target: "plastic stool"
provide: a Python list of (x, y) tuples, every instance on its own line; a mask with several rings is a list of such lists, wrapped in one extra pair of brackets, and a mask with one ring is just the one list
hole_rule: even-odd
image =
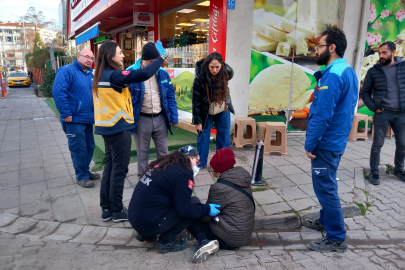
[[(287, 155), (287, 140), (286, 127), (285, 123), (281, 122), (266, 122), (266, 127), (264, 139), (264, 155), (269, 155), (273, 152), (277, 152), (281, 154), (282, 156)], [(275, 130), (276, 132), (276, 140), (272, 140), (272, 134)]]
[[(351, 129), (348, 140), (351, 141), (356, 141), (359, 139), (364, 139), (366, 142), (368, 139), (368, 116), (364, 114), (356, 113), (355, 112), (354, 116)], [(360, 121), (364, 121), (365, 123), (365, 129), (364, 131), (360, 131), (359, 125)]]
[(256, 123), (256, 125), (259, 130), (258, 137), (258, 141), (264, 141), (265, 134), (266, 128), (266, 122), (260, 122)]
[[(235, 127), (233, 141), (232, 143), (235, 144), (236, 148), (243, 148), (245, 145), (250, 144), (254, 147), (256, 147), (257, 142), (256, 127), (255, 119), (250, 117), (243, 117), (241, 118), (236, 118), (235, 121)], [(246, 132), (244, 135), (244, 130), (246, 126)]]

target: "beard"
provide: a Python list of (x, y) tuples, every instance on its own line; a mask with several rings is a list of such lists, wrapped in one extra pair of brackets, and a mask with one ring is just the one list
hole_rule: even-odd
[(386, 58), (381, 57), (380, 59), (380, 63), (385, 66), (385, 65), (389, 65), (392, 61), (392, 53), (388, 59)]
[(329, 51), (328, 50), (324, 50), (326, 51), (322, 53), (317, 56), (316, 60), (316, 64), (319, 65), (327, 65), (327, 64), (329, 61), (331, 57), (331, 55)]

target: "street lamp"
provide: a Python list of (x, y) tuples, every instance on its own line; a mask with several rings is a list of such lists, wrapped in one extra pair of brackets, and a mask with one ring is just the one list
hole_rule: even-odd
[(19, 18), (20, 18), (19, 24), (21, 25), (21, 20), (23, 23), (24, 39), (24, 61), (23, 59), (24, 63), (24, 67), (26, 67), (25, 59), (26, 53), (26, 34), (25, 25), (25, 21), (22, 21), (20, 16), (10, 13), (13, 15)]

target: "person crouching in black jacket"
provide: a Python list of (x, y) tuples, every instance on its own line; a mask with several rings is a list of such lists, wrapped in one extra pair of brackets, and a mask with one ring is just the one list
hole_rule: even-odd
[(174, 252), (184, 250), (187, 246), (187, 241), (182, 239), (178, 240), (174, 238), (193, 222), (193, 220), (207, 215), (216, 216), (220, 212), (217, 208), (221, 205), (209, 204), (201, 204), (198, 198), (191, 196), (194, 185), (193, 171), (199, 171), (196, 168), (199, 163), (199, 155), (197, 150), (190, 145), (183, 147), (171, 154), (159, 157), (157, 160), (150, 163), (142, 175), (135, 189), (130, 202), (128, 212), (128, 219), (132, 226), (138, 233), (136, 239), (142, 242), (145, 240), (149, 242), (154, 242), (159, 234), (158, 245), (158, 251), (161, 253)]

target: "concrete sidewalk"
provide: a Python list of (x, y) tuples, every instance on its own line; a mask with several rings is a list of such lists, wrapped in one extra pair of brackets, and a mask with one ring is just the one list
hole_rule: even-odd
[[(31, 90), (16, 90), (10, 92), (6, 100), (0, 100), (0, 211), (36, 220), (53, 221), (81, 225), (94, 225), (106, 227), (130, 227), (128, 222), (116, 224), (112, 222), (102, 222), (100, 218), (101, 212), (99, 205), (99, 191), (100, 181), (95, 181), (95, 188), (85, 189), (75, 184), (74, 170), (67, 144), (67, 140), (59, 121), (41, 98), (33, 96)], [(268, 184), (268, 189), (253, 192), (256, 203), (256, 229), (287, 228), (299, 228), (303, 219), (317, 215), (320, 206), (312, 188), (310, 166), (310, 161), (306, 158), (303, 146), (305, 140), (303, 136), (291, 136), (288, 140), (288, 156), (265, 156), (263, 176)], [(405, 192), (405, 184), (391, 177), (373, 193), (374, 187), (369, 187), (364, 180), (362, 168), (368, 168), (368, 159), (371, 141), (349, 142), (339, 167), (338, 176), (339, 193), (346, 217), (358, 216), (361, 212), (355, 202), (363, 205), (366, 211), (368, 203), (373, 205), (389, 199), (393, 206), (383, 210), (400, 213), (400, 201)], [(207, 198), (210, 185), (216, 181), (207, 170), (201, 170), (196, 178), (194, 192), (204, 203)], [(124, 205), (127, 206), (138, 181), (136, 175), (137, 171), (136, 163), (130, 165), (124, 188)], [(254, 148), (235, 149), (237, 164), (252, 172)], [(381, 164), (392, 164), (394, 157), (394, 139), (386, 141), (381, 157)], [(396, 194), (380, 194), (381, 190), (388, 192), (385, 187), (395, 190)], [(376, 199), (371, 195), (386, 196), (382, 199)], [(365, 214), (373, 214), (369, 211)]]

